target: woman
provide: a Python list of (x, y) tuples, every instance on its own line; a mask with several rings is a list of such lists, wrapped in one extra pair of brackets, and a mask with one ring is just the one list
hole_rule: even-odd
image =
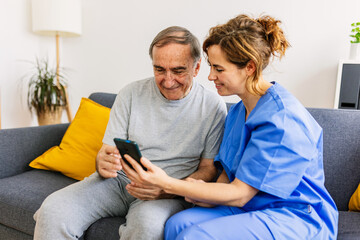
[(280, 21), (268, 16), (253, 19), (245, 15), (240, 15), (224, 24), (212, 28), (203, 45), (203, 50), (207, 54), (210, 70), (209, 80), (214, 82), (220, 96), (237, 95), (241, 98), (240, 102), (231, 107), (226, 120), (223, 141), (214, 164), (222, 171), (216, 183), (207, 183), (192, 179), (180, 180), (172, 178), (144, 157), (141, 162), (149, 171), (145, 171), (133, 160), (128, 157), (136, 172), (123, 163), (125, 171), (135, 185), (155, 184), (168, 193), (184, 196), (189, 201), (195, 203), (197, 207), (180, 212), (169, 219), (166, 225), (165, 239), (336, 239), (338, 218), (336, 206), (324, 186), (322, 146), (322, 129), (302, 105), (278, 83), (269, 83), (263, 79), (262, 71), (268, 64), (271, 56), (283, 57), (289, 45), (279, 25)]

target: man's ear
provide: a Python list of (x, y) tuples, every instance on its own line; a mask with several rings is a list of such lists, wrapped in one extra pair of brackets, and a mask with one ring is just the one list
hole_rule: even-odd
[(256, 66), (253, 60), (249, 60), (249, 61), (246, 66), (245, 68), (246, 70), (247, 75), (249, 76), (253, 75), (256, 70)]
[(201, 58), (200, 58), (195, 65), (194, 69), (194, 73), (193, 77), (196, 77), (200, 69), (201, 62)]

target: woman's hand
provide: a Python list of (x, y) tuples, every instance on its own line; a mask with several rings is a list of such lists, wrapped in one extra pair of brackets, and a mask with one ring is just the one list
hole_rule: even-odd
[[(132, 182), (133, 186), (139, 186), (144, 189), (150, 189), (155, 187), (163, 189), (166, 184), (168, 184), (171, 179), (165, 172), (165, 171), (153, 164), (149, 160), (144, 157), (141, 158), (141, 163), (147, 170), (146, 172), (133, 158), (126, 154), (125, 157), (127, 161), (131, 164), (133, 168), (132, 168), (121, 158), (121, 164), (125, 173)], [(131, 186), (128, 187), (131, 188)]]

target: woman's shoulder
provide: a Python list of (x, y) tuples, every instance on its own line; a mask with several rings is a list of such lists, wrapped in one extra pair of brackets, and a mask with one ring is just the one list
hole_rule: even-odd
[(257, 105), (259, 114), (264, 115), (267, 117), (274, 115), (295, 115), (305, 116), (307, 111), (305, 107), (300, 103), (300, 101), (287, 90), (279, 84), (274, 82), (272, 87), (269, 88), (264, 96), (261, 97)]
[(289, 92), (279, 84), (274, 84), (264, 96), (254, 114), (248, 123), (253, 129), (261, 125), (268, 125), (274, 127), (290, 134), (296, 132), (301, 132), (309, 137), (312, 137), (318, 139), (321, 134), (322, 129), (316, 121), (303, 105)]

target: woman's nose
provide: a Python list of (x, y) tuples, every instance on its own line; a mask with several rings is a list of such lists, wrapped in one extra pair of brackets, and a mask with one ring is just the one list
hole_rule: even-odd
[(213, 70), (210, 70), (210, 72), (208, 78), (209, 81), (214, 81), (216, 78), (215, 73), (214, 75)]

